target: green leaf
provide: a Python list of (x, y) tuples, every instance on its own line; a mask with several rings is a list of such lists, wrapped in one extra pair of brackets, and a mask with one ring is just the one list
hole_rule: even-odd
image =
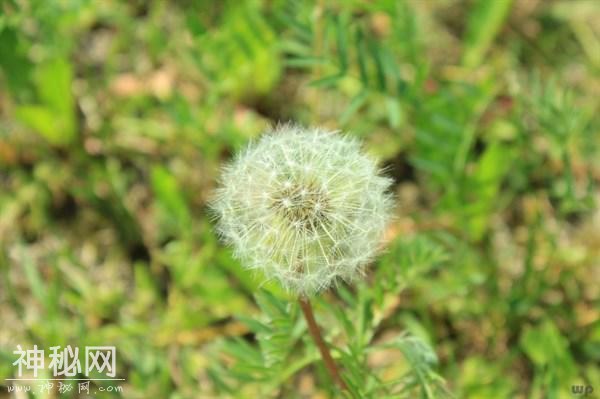
[(391, 97), (386, 97), (385, 102), (388, 118), (389, 125), (393, 128), (397, 128), (401, 126), (402, 119), (401, 105), (397, 98)]
[(538, 326), (525, 329), (520, 339), (520, 344), (526, 354), (535, 366), (540, 369), (547, 367), (557, 370), (562, 377), (567, 377), (572, 376), (575, 370), (574, 363), (568, 348), (568, 340), (562, 336), (560, 331), (551, 320), (547, 319)]
[(346, 124), (359, 109), (367, 102), (369, 93), (365, 89), (353, 97), (349, 104), (340, 117), (340, 122), (342, 125)]
[(0, 67), (4, 72), (4, 80), (13, 93), (18, 94), (24, 89), (28, 88), (30, 84), (29, 80), (32, 67), (30, 62), (25, 53), (19, 46), (19, 34), (16, 29), (6, 28), (2, 29), (0, 24)]
[(459, 183), (465, 178), (467, 164), (477, 132), (477, 124), (483, 112), (490, 102), (496, 89), (493, 82), (483, 82), (475, 86), (464, 84), (452, 84), (439, 90), (436, 96), (426, 97), (424, 103), (417, 110), (415, 148), (411, 161), (417, 168), (426, 171), (432, 178), (428, 180), (426, 184), (442, 189), (447, 196), (439, 205), (460, 204), (460, 199), (457, 195), (460, 191)]
[(379, 90), (385, 91), (386, 87), (386, 81), (384, 69), (384, 63), (383, 61), (380, 47), (377, 42), (373, 38), (368, 38), (367, 45), (369, 49), (375, 69), (375, 73), (377, 80)]
[(485, 54), (490, 47), (495, 37), (502, 27), (505, 21), (512, 4), (513, 0), (476, 0), (469, 14), (467, 26), (467, 33), (464, 41), (463, 64), (468, 67), (477, 67), (481, 62)]
[(367, 68), (367, 61), (368, 57), (366, 49), (364, 35), (359, 28), (356, 33), (356, 40), (355, 38), (356, 45), (357, 61), (359, 69), (360, 77), (363, 86), (367, 87), (369, 83)]
[(340, 79), (341, 79), (345, 76), (341, 73), (337, 73), (337, 74), (332, 75), (321, 78), (310, 82), (309, 85), (313, 87), (318, 87), (327, 88), (334, 87)]
[(465, 201), (468, 205), (470, 212), (475, 214), (468, 219), (468, 228), (471, 236), (476, 240), (481, 239), (487, 228), (490, 219), (493, 215), (493, 208), (498, 202), (498, 194), (500, 186), (512, 163), (512, 153), (509, 148), (501, 144), (493, 143), (487, 147), (485, 151), (478, 161), (474, 175), (469, 180), (469, 201)]
[(40, 273), (37, 267), (34, 263), (29, 257), (30, 256), (25, 255), (25, 260), (23, 263), (23, 267), (25, 272), (25, 276), (30, 288), (33, 295), (42, 305), (46, 305), (47, 294), (46, 287), (44, 283)]
[(348, 50), (347, 40), (343, 24), (340, 16), (334, 18), (335, 23), (335, 27), (337, 50), (340, 70), (345, 72), (348, 68), (349, 63)]
[(395, 241), (391, 246), (382, 263), (383, 266), (377, 276), (385, 283), (393, 283), (393, 280), (410, 282), (449, 260), (449, 253), (443, 245), (427, 235), (420, 234), (410, 238), (402, 238)]
[[(383, 348), (396, 348), (400, 350), (410, 367), (408, 375), (404, 376), (404, 385), (408, 388), (416, 387), (420, 392), (421, 397), (434, 399), (435, 398), (451, 397), (445, 387), (445, 382), (434, 370), (438, 363), (438, 358), (434, 350), (425, 341), (418, 337), (407, 334), (401, 334), (391, 342), (380, 346)], [(413, 392), (412, 397), (415, 397), (416, 392)]]
[(65, 60), (59, 58), (39, 65), (33, 73), (40, 104), (23, 105), (17, 108), (15, 115), (19, 120), (41, 135), (53, 145), (65, 146), (73, 142), (77, 136), (73, 95), (71, 91), (72, 79), (71, 65)]
[(158, 203), (167, 216), (167, 220), (175, 223), (174, 228), (184, 231), (189, 230), (191, 226), (191, 218), (190, 211), (181, 189), (176, 179), (168, 170), (161, 166), (154, 166), (151, 172), (151, 179), (152, 187)]
[(65, 130), (60, 127), (60, 120), (52, 110), (43, 106), (37, 105), (26, 105), (20, 106), (15, 110), (15, 117), (19, 120), (42, 136), (52, 144), (57, 145), (67, 144), (70, 140), (69, 136), (63, 133)]
[(318, 65), (323, 65), (327, 63), (326, 59), (319, 57), (312, 57), (308, 56), (306, 57), (298, 57), (285, 60), (284, 65), (289, 67), (304, 68), (311, 68)]
[(72, 69), (70, 64), (64, 59), (59, 58), (40, 65), (35, 71), (34, 78), (41, 101), (50, 108), (58, 112), (65, 117), (72, 116), (74, 103), (72, 92)]
[(520, 338), (520, 346), (535, 367), (535, 379), (537, 387), (532, 389), (539, 389), (547, 393), (544, 397), (553, 398), (563, 397), (577, 376), (577, 370), (572, 356), (569, 350), (569, 342), (561, 333), (552, 320), (546, 318), (542, 323), (534, 327), (529, 327), (525, 329)]

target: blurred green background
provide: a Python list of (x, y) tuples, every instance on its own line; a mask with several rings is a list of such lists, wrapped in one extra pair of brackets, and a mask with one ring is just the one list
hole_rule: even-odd
[[(261, 278), (243, 270), (216, 238), (207, 207), (221, 165), (246, 143), (280, 120), (343, 130), (363, 139), (367, 150), (378, 157), (395, 182), (396, 216), (387, 234), (386, 249), (358, 288), (349, 286), (323, 295), (315, 312), (334, 342), (342, 348), (356, 336), (346, 332), (369, 326), (365, 347), (404, 331), (428, 341), (438, 358), (433, 367), (456, 398), (571, 398), (573, 385), (591, 386), (600, 395), (600, 190), (600, 1), (594, 0), (160, 1), (0, 0), (0, 389), (0, 398), (8, 397), (6, 378), (15, 378), (15, 347), (115, 345), (118, 352), (118, 376), (125, 379), (123, 393), (97, 397), (150, 398), (328, 398), (330, 383), (317, 356), (310, 356), (269, 383), (226, 372), (241, 359), (220, 348), (235, 337), (252, 351), (257, 339), (251, 323), (236, 316), (261, 317), (254, 295), (261, 286), (285, 302), (286, 296), (275, 284), (263, 285)], [(413, 360), (386, 352), (363, 359), (386, 382)], [(434, 397), (424, 389), (398, 397)], [(30, 395), (36, 398), (79, 397), (55, 393)]]

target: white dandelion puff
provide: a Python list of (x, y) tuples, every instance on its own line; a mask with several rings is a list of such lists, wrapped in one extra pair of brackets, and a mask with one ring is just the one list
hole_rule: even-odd
[(224, 168), (212, 207), (218, 217), (217, 230), (224, 240), (234, 248), (234, 254), (247, 269), (261, 269), (267, 278), (278, 280), (285, 288), (305, 297), (328, 288), (339, 279), (350, 280), (362, 274), (365, 266), (372, 260), (377, 251), (390, 215), (392, 201), (388, 191), (392, 180), (380, 175), (376, 162), (361, 151), (359, 142), (350, 137), (316, 128), (307, 129), (293, 125), (283, 125), (268, 133), (239, 153), (231, 163)]

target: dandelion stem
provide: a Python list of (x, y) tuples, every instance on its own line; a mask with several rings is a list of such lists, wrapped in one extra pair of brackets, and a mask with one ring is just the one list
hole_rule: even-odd
[(343, 390), (348, 390), (347, 385), (341, 377), (336, 364), (332, 357), (328, 347), (323, 338), (319, 327), (316, 322), (310, 301), (306, 298), (301, 296), (299, 299), (299, 303), (307, 323), (308, 329), (320, 352), (326, 367), (331, 376), (337, 385)]

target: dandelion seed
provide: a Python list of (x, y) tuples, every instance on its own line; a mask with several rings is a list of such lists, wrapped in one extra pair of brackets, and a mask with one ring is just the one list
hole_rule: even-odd
[(376, 253), (390, 214), (391, 200), (388, 192), (391, 180), (380, 175), (376, 162), (360, 151), (360, 142), (342, 134), (329, 132), (316, 128), (307, 129), (293, 125), (281, 125), (252, 144), (224, 169), (212, 208), (219, 218), (218, 231), (225, 241), (233, 246), (235, 256), (240, 258), (245, 268), (262, 270), (267, 278), (278, 280), (285, 288), (300, 295), (307, 296), (328, 288), (338, 279), (350, 280), (362, 274), (364, 268)]

